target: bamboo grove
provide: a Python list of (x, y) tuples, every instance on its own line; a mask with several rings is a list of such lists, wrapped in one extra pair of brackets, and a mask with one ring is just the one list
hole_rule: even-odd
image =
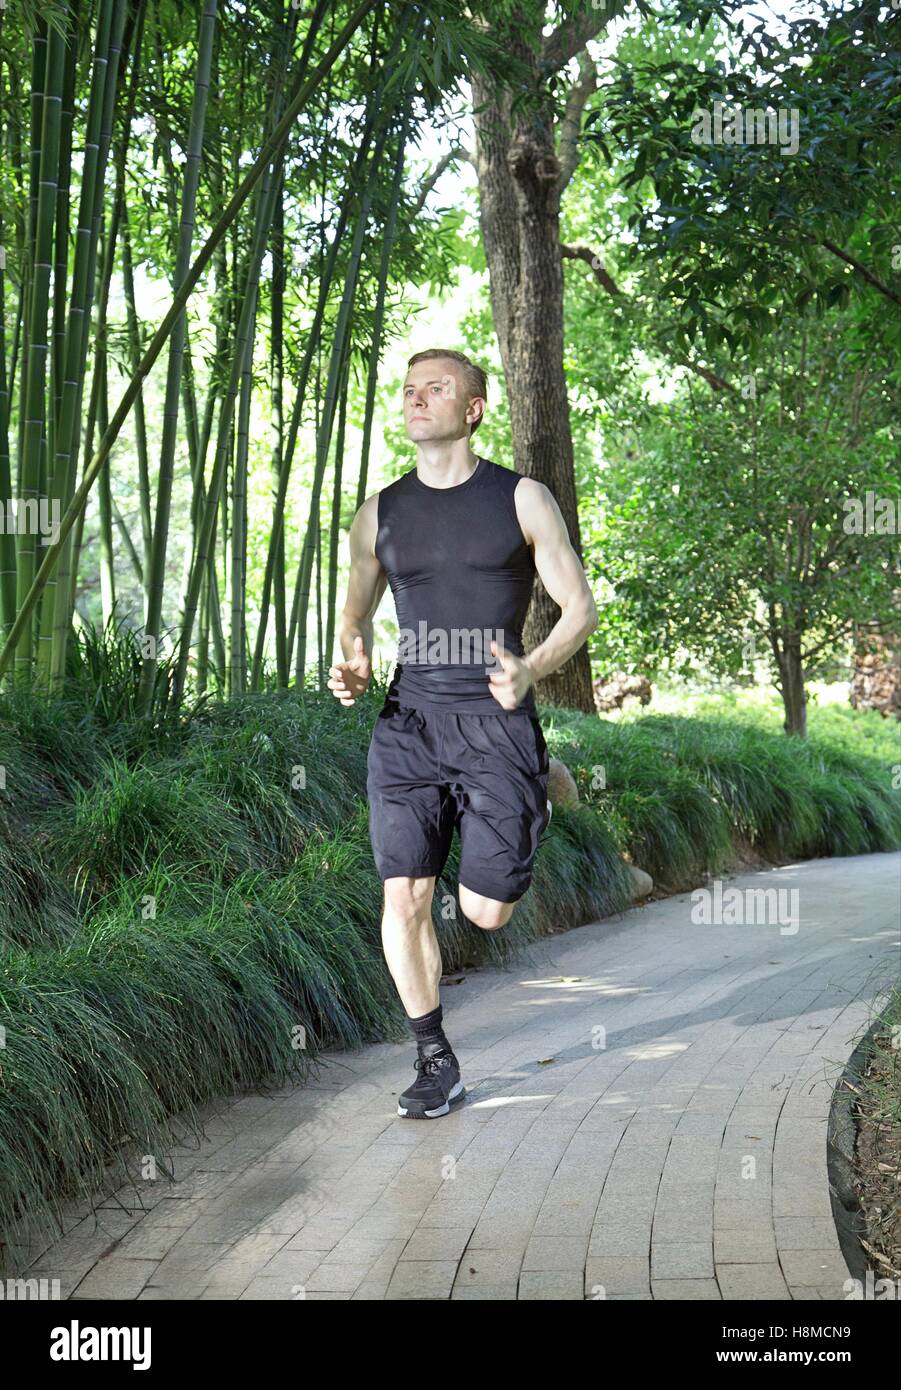
[[(0, 206), (0, 496), (17, 501), (0, 536), (0, 678), (60, 690), (79, 617), (76, 600), (85, 553), (86, 502), (96, 489), (97, 557), (104, 621), (118, 611), (114, 553), (124, 555), (140, 588), (144, 612), (129, 619), (140, 636), (140, 708), (212, 689), (227, 693), (299, 682), (313, 659), (322, 682), (335, 628), (337, 538), (344, 505), (356, 507), (364, 498), (380, 354), (390, 330), (399, 285), (426, 252), (415, 236), (413, 199), (405, 203), (403, 175), (416, 123), (468, 64), (493, 61), (470, 29), (457, 31), (452, 7), (382, 3), (224, 5), (218, 0), (62, 0), (57, 4), (0, 9), (3, 179)], [(272, 508), (259, 610), (248, 620), (248, 491), (252, 424), (267, 418)], [(342, 469), (351, 376), (364, 381), (361, 460), (355, 498), (342, 497)], [(290, 485), (306, 444), (314, 462), (301, 516), (290, 516), (300, 558), (287, 566), (286, 515)], [(136, 514), (130, 523), (117, 504), (110, 478), (124, 455), (135, 473)], [(151, 326), (140, 308), (148, 281), (168, 285), (166, 308)], [(191, 506), (172, 523), (178, 459), (188, 457)], [(149, 424), (146, 389), (156, 381), (162, 413)], [(306, 651), (314, 607), (318, 652)], [(114, 397), (112, 362), (125, 388)]]

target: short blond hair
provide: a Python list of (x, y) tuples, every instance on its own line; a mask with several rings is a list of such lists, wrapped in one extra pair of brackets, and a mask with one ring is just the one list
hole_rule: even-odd
[[(464, 386), (469, 398), (479, 397), (487, 401), (487, 377), (484, 370), (459, 351), (440, 349), (428, 349), (415, 354), (408, 360), (408, 370), (415, 364), (421, 361), (439, 358), (451, 359), (463, 368)], [(470, 426), (470, 437), (474, 434), (481, 422), (481, 418)]]

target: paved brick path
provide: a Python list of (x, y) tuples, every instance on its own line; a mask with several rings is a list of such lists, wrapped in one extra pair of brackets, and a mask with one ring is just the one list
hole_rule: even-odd
[(797, 890), (798, 924), (701, 925), (692, 920), (692, 894), (656, 903), (537, 944), (508, 971), (483, 971), (443, 991), (446, 1030), (460, 1058), (469, 1099), (460, 1110), (434, 1123), (403, 1120), (395, 1115), (396, 1094), (412, 1080), (412, 1046), (378, 1045), (357, 1053), (330, 1054), (313, 1085), (237, 1102), (208, 1124), (209, 1142), (176, 1155), (177, 1184), (146, 1182), (139, 1198), (129, 1186), (37, 1259), (28, 1274), (60, 1278), (63, 1298), (435, 1299), (841, 1299), (848, 1273), (835, 1235), (826, 1176), (825, 1131), (832, 1086), (894, 972), (901, 906), (901, 855), (879, 855), (808, 863), (727, 880), (749, 913), (750, 889)]

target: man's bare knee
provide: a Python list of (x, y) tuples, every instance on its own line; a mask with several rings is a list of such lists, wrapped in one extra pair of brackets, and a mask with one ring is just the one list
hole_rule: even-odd
[(395, 917), (407, 921), (416, 920), (429, 912), (435, 883), (435, 876), (418, 878), (408, 877), (389, 877), (384, 882), (384, 891), (385, 905)]
[(475, 893), (460, 884), (460, 904), (466, 916), (473, 924), (486, 931), (496, 931), (508, 923), (518, 903), (506, 903)]

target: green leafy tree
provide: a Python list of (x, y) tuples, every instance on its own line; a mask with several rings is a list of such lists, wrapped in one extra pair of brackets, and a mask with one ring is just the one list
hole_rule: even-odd
[(670, 405), (646, 412), (639, 440), (605, 475), (609, 505), (592, 534), (587, 566), (611, 596), (594, 639), (603, 663), (631, 661), (650, 673), (673, 668), (685, 676), (700, 667), (720, 675), (751, 676), (758, 661), (767, 664), (784, 703), (786, 732), (805, 735), (808, 675), (849, 648), (857, 622), (873, 619), (884, 634), (898, 634), (899, 542), (899, 397), (891, 378), (849, 363), (843, 346), (844, 317), (836, 311), (815, 328), (794, 322), (772, 336), (770, 361), (747, 370), (742, 391), (712, 399), (692, 385)]
[(853, 306), (848, 343), (863, 361), (876, 341), (895, 357), (901, 344), (901, 313), (898, 167), (901, 154), (901, 11), (868, 2), (850, 9), (825, 11), (789, 24), (785, 42), (769, 36), (764, 19), (736, 45), (733, 61), (698, 64), (671, 57), (620, 68), (607, 90), (605, 105), (590, 117), (586, 136), (608, 160), (628, 154), (632, 164), (622, 181), (624, 192), (639, 200), (627, 220), (633, 261), (658, 268), (659, 300), (671, 317), (670, 335), (679, 348), (750, 352), (791, 311)]

